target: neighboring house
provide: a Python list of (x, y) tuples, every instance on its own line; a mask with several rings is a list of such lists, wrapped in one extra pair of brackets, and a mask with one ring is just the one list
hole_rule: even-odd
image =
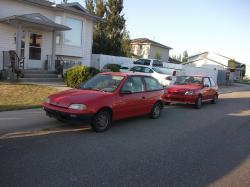
[(81, 64), (90, 66), (92, 47), (93, 23), (100, 20), (100, 18), (90, 14), (78, 3), (55, 4), (45, 0), (0, 0), (0, 71), (4, 68), (3, 65), (4, 64), (3, 51), (15, 50), (19, 57), (24, 57), (24, 69), (44, 69), (45, 65), (45, 61), (47, 60), (48, 68), (54, 70), (55, 68), (55, 60), (60, 59), (69, 64)]
[(206, 52), (202, 52), (204, 53), (199, 53), (188, 57), (188, 62), (184, 63), (184, 65), (187, 65), (197, 67), (207, 68), (217, 70), (230, 70), (232, 73), (232, 79), (237, 80), (241, 78), (241, 67), (242, 63), (236, 61), (235, 68), (232, 68), (230, 65), (229, 61), (233, 59), (216, 53)]
[(130, 42), (132, 49), (132, 53), (136, 56), (140, 58), (153, 59), (160, 57), (161, 60), (165, 62), (168, 62), (169, 58), (169, 52), (172, 48), (169, 47), (154, 41), (150, 40), (146, 38), (137, 38), (139, 39), (134, 39)]

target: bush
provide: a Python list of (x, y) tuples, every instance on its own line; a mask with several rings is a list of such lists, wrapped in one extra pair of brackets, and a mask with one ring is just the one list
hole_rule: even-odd
[(91, 67), (82, 66), (78, 65), (71, 68), (64, 74), (64, 80), (67, 86), (74, 88), (79, 88), (81, 84), (87, 80), (100, 72), (98, 69)]
[(108, 64), (104, 66), (104, 69), (106, 69), (112, 72), (120, 72), (120, 70), (121, 66), (118, 64)]

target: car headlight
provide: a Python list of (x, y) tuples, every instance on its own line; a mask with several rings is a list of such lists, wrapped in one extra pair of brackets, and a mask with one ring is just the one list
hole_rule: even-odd
[(194, 91), (192, 90), (188, 90), (190, 91), (186, 91), (185, 94), (186, 95), (194, 95)]
[(85, 110), (87, 108), (86, 105), (82, 104), (72, 104), (67, 108), (78, 110)]
[(46, 98), (45, 100), (44, 98), (44, 102), (50, 104), (50, 98)]

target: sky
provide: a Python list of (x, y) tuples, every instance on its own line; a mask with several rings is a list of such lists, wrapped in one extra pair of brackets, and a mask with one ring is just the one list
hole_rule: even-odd
[[(172, 55), (177, 55), (186, 50), (190, 56), (191, 55), (200, 52), (210, 51), (221, 54), (234, 59), (240, 62), (245, 63), (250, 65), (250, 0), (153, 0), (124, 0), (124, 9), (123, 13), (126, 20), (127, 30), (129, 31), (131, 39), (145, 37), (173, 48), (170, 53)], [(78, 0), (80, 4), (85, 5), (84, 0)], [(77, 0), (69, 0), (70, 3)], [(60, 2), (60, 0), (55, 1)]]

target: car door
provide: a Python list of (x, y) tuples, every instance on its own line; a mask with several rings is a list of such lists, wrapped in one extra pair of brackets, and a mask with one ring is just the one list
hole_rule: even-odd
[(203, 100), (207, 100), (212, 99), (212, 95), (213, 95), (211, 87), (211, 83), (208, 77), (204, 77), (203, 80), (203, 87), (202, 91), (203, 95), (202, 93), (203, 97)]
[(145, 95), (144, 93), (145, 103), (145, 109), (146, 113), (149, 113), (154, 105), (157, 101), (162, 99), (164, 92), (163, 87), (159, 82), (158, 80), (152, 77), (145, 76), (144, 79), (146, 90)]
[(145, 113), (145, 109), (144, 105), (145, 105), (144, 99), (145, 101), (144, 92), (145, 90), (143, 80), (141, 76), (133, 76), (129, 77), (121, 88), (117, 100), (116, 98), (116, 102), (113, 107), (115, 112), (116, 119), (120, 119), (135, 116), (137, 116)]

